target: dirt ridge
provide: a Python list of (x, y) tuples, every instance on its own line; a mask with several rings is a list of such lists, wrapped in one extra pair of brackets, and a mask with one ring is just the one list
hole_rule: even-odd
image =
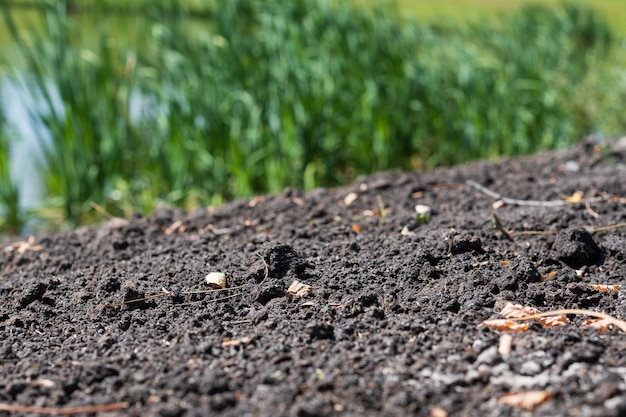
[[(622, 291), (598, 291), (589, 284), (622, 285), (625, 275), (626, 228), (600, 229), (625, 222), (626, 182), (624, 139), (601, 143), (589, 138), (573, 149), (493, 162), (481, 161), (457, 167), (410, 173), (388, 172), (360, 178), (350, 186), (304, 192), (288, 188), (280, 194), (230, 202), (219, 208), (187, 212), (161, 205), (151, 216), (111, 221), (99, 227), (36, 236), (33, 242), (4, 242), (0, 261), (0, 415), (10, 415), (11, 407), (29, 406), (69, 412), (78, 406), (110, 405), (101, 415), (122, 416), (314, 416), (507, 416), (538, 415), (618, 416), (626, 412), (626, 342), (619, 330), (600, 332), (581, 326), (585, 318), (571, 316), (569, 325), (548, 329), (535, 322), (526, 333), (512, 333), (511, 353), (499, 353), (503, 333), (478, 325), (496, 316), (505, 301), (545, 310), (567, 308), (590, 309), (623, 318), (626, 305)], [(529, 411), (505, 403), (505, 394), (528, 391), (546, 392), (546, 397)], [(566, 202), (558, 206), (499, 205), (493, 197), (468, 184), (468, 180), (509, 199)], [(204, 276), (213, 271), (226, 273), (227, 290), (207, 292)], [(295, 280), (310, 286), (310, 293), (301, 297), (287, 290)], [(431, 208), (429, 218), (415, 216), (417, 203)], [(36, 415), (36, 409), (22, 409), (22, 415)]]

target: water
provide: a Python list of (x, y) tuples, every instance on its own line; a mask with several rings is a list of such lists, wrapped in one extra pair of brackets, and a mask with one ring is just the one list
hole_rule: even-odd
[[(0, 106), (3, 110), (6, 120), (9, 139), (11, 140), (10, 155), (10, 173), (19, 191), (20, 198), (19, 203), (21, 208), (26, 209), (33, 208), (44, 197), (45, 191), (44, 183), (40, 173), (40, 167), (43, 163), (43, 147), (50, 142), (50, 134), (43, 125), (33, 123), (28, 111), (44, 105), (30, 95), (25, 86), (18, 80), (13, 80), (6, 76), (0, 79)], [(61, 107), (59, 99), (57, 105)]]

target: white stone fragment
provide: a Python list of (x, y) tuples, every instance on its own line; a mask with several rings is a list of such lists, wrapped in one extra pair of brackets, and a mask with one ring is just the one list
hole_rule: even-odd
[(205, 280), (208, 286), (212, 288), (219, 289), (224, 289), (226, 286), (226, 277), (224, 273), (218, 272), (211, 272), (206, 276)]

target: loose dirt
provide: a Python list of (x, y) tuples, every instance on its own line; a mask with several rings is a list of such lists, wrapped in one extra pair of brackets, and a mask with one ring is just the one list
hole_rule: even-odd
[[(29, 242), (4, 241), (0, 259), (0, 406), (0, 415), (42, 415), (35, 412), (117, 416), (525, 416), (617, 416), (626, 413), (626, 335), (615, 327), (602, 332), (583, 325), (588, 317), (568, 314), (568, 324), (550, 328), (532, 320), (526, 332), (503, 332), (481, 324), (496, 317), (507, 301), (545, 311), (560, 309), (588, 309), (621, 318), (626, 314), (625, 288), (601, 291), (589, 284), (622, 285), (626, 271), (626, 216), (626, 142), (622, 140), (600, 145), (588, 139), (574, 149), (525, 158), (473, 163), (450, 169), (410, 173), (384, 173), (359, 179), (351, 186), (304, 193), (290, 188), (276, 196), (263, 196), (188, 213), (163, 206), (147, 218), (114, 219), (100, 227), (37, 236)], [(226, 274), (226, 290), (211, 289), (204, 280), (210, 271)], [(415, 214), (418, 203), (431, 209), (430, 214)], [(297, 292), (287, 290), (296, 280), (304, 285)]]

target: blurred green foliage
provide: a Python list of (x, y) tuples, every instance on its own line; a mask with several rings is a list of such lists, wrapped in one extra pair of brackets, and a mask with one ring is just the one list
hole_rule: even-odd
[(11, 143), (9, 137), (9, 130), (6, 126), (3, 114), (0, 107), (0, 233), (13, 234), (19, 233), (24, 224), (23, 214), (19, 207), (19, 193), (14, 179), (11, 177), (10, 154)]
[[(43, 98), (44, 106), (33, 110), (34, 122), (44, 124), (52, 134), (52, 142), (41, 141), (46, 150), (43, 174), (50, 195), (42, 207), (58, 209), (69, 226), (84, 223), (94, 214), (89, 201), (96, 202), (115, 215), (150, 212), (160, 200), (187, 208), (260, 193), (277, 192), (287, 186), (309, 188), (342, 184), (361, 174), (386, 169), (414, 169), (461, 163), (471, 159), (523, 154), (570, 145), (587, 133), (625, 128), (623, 120), (609, 108), (626, 90), (612, 63), (612, 34), (605, 21), (585, 6), (566, 4), (558, 8), (531, 6), (490, 24), (480, 22), (462, 27), (425, 25), (403, 19), (391, 2), (380, 2), (369, 8), (320, 0), (230, 0), (208, 8), (209, 19), (191, 21), (190, 11), (171, 1), (151, 3), (141, 20), (141, 44), (134, 48), (113, 47), (112, 28), (92, 18), (98, 36), (94, 46), (81, 43), (81, 33), (64, 1), (53, 2), (44, 11), (45, 25), (18, 29), (9, 9), (3, 14), (26, 65), (23, 78), (32, 96)], [(611, 86), (601, 74), (614, 74)]]

